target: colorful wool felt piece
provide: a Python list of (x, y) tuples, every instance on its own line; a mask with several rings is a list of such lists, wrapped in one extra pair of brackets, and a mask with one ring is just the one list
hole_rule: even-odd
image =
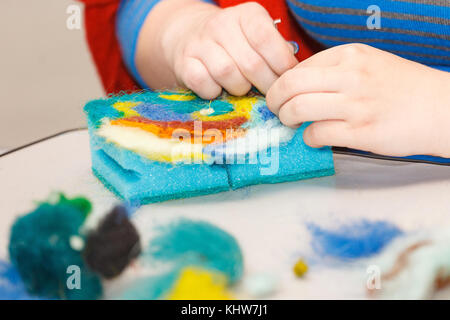
[(302, 140), (302, 131), (307, 125), (296, 131), (283, 125), (267, 108), (264, 98), (254, 93), (244, 97), (236, 97), (225, 94), (212, 101), (202, 100), (190, 91), (146, 92), (111, 97), (110, 99), (92, 101), (85, 106), (91, 138), (93, 172), (106, 187), (123, 199), (147, 203), (219, 192), (259, 183), (271, 183), (303, 179), (334, 174), (334, 167), (330, 148), (313, 149), (306, 146)]
[[(20, 275), (28, 292), (41, 297), (56, 299), (98, 299), (102, 294), (102, 286), (99, 277), (87, 267), (78, 248), (72, 247), (73, 239), (85, 239), (79, 231), (85, 220), (88, 207), (84, 201), (81, 207), (79, 201), (72, 202), (65, 198), (60, 197), (62, 200), (56, 203), (42, 203), (32, 212), (17, 219), (13, 225), (11, 231), (9, 246), (10, 259)], [(79, 286), (74, 287), (69, 285), (71, 270), (79, 270)]]
[(344, 225), (337, 229), (333, 230), (327, 230), (318, 226), (313, 224), (309, 224), (308, 228), (312, 236), (312, 240), (311, 244), (316, 253), (322, 256), (327, 256), (344, 259), (351, 259), (367, 257), (377, 253), (387, 244), (396, 237), (403, 233), (395, 226), (387, 222), (381, 221), (373, 221), (361, 220), (351, 224)]
[(141, 250), (139, 235), (136, 229), (128, 218), (128, 213), (125, 207), (121, 205), (116, 205), (100, 222), (96, 229), (90, 231), (87, 236), (86, 243), (83, 252), (83, 256), (90, 269), (100, 274), (105, 278), (109, 279), (118, 276), (127, 266), (132, 261), (140, 254)]

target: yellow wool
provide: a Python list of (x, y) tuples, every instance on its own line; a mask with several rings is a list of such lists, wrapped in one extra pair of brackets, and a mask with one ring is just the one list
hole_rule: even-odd
[(202, 153), (202, 144), (193, 144), (173, 139), (162, 139), (151, 133), (138, 128), (115, 125), (105, 123), (98, 129), (97, 134), (125, 149), (133, 151), (142, 155), (153, 161), (166, 162), (180, 162), (189, 163), (198, 160), (207, 160), (209, 156)]
[(117, 110), (123, 112), (125, 117), (140, 116), (138, 112), (136, 112), (133, 108), (140, 104), (142, 102), (138, 102), (127, 101), (123, 102), (118, 102), (114, 103), (113, 107)]
[(243, 97), (227, 96), (227, 101), (231, 103), (234, 107), (236, 111), (244, 116), (246, 116), (250, 117), (249, 113), (251, 112), (253, 105), (257, 103), (258, 102), (258, 98), (254, 97)]
[(227, 290), (226, 286), (227, 282), (226, 278), (223, 274), (209, 271), (203, 269), (192, 267), (187, 267), (182, 270), (180, 275), (166, 298), (170, 300), (229, 300), (234, 298)]

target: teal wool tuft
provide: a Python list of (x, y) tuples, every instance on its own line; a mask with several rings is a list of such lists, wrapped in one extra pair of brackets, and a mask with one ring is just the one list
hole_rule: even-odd
[(241, 250), (235, 238), (223, 230), (213, 225), (206, 222), (182, 219), (178, 221), (162, 228), (161, 233), (152, 240), (147, 253), (152, 259), (164, 262), (171, 262), (175, 264), (177, 268), (189, 265), (195, 265), (210, 269), (218, 270), (226, 275), (230, 283), (235, 282), (241, 278), (243, 271), (243, 258)]
[(56, 204), (43, 203), (32, 212), (17, 219), (12, 227), (9, 246), (10, 259), (18, 271), (28, 292), (37, 296), (56, 299), (96, 299), (101, 297), (102, 289), (100, 278), (89, 270), (83, 261), (80, 251), (71, 247), (71, 237), (82, 237), (78, 232), (84, 222), (86, 215), (86, 203), (82, 203), (82, 210), (79, 204), (75, 205), (69, 201), (61, 201)]
[(312, 246), (316, 253), (322, 256), (330, 256), (342, 259), (352, 259), (368, 257), (379, 252), (391, 241), (403, 233), (400, 229), (394, 225), (384, 221), (375, 221), (361, 220), (354, 223), (345, 225), (333, 230), (328, 230), (309, 223), (308, 228), (313, 236)]

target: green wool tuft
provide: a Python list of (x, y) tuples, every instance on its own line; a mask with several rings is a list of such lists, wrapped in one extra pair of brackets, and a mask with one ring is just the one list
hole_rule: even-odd
[(66, 204), (70, 206), (72, 206), (76, 208), (87, 217), (90, 213), (92, 210), (92, 206), (91, 202), (87, 199), (81, 196), (73, 198), (68, 198), (62, 193), (59, 194), (59, 199), (58, 204)]
[(79, 232), (90, 209), (90, 203), (81, 198), (68, 199), (61, 195), (60, 201), (55, 204), (44, 203), (39, 205), (33, 212), (17, 219), (12, 227), (10, 236), (9, 251), (11, 261), (16, 267), (29, 293), (42, 297), (59, 299), (96, 299), (101, 297), (102, 289), (100, 278), (87, 268), (83, 260), (79, 248), (71, 248), (71, 240), (75, 237), (84, 238)]

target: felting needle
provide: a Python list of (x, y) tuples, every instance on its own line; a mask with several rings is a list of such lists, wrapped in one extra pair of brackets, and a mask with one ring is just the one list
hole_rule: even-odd
[[(286, 41), (289, 43), (293, 46), (294, 51), (294, 55), (298, 53), (299, 51), (299, 46), (297, 42), (293, 41)], [(277, 25), (283, 21), (279, 18), (280, 19), (275, 19), (273, 22), (275, 28), (278, 29)]]

